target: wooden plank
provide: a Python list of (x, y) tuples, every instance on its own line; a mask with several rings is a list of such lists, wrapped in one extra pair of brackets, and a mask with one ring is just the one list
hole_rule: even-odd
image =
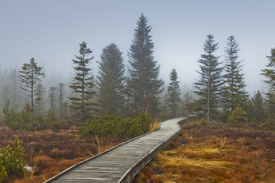
[(168, 120), (162, 123), (159, 129), (145, 134), (121, 144), (96, 156), (91, 158), (71, 167), (45, 182), (46, 183), (54, 182), (56, 183), (71, 182), (69, 183), (90, 182), (114, 183), (119, 182), (130, 182), (132, 178), (162, 150), (174, 139), (182, 132), (178, 123), (185, 118), (177, 118), (175, 119)]

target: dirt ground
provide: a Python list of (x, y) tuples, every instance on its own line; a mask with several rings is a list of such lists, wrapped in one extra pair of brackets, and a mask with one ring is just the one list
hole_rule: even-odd
[(275, 182), (275, 133), (256, 129), (247, 129), (235, 128), (219, 125), (194, 125), (194, 123), (190, 123), (182, 125), (182, 135), (175, 140), (148, 165), (138, 174), (133, 182), (138, 183), (164, 183), (205, 182), (230, 182), (234, 183), (253, 182)]

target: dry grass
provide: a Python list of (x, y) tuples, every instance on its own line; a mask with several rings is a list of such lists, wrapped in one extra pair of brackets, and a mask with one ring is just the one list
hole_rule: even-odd
[(160, 161), (164, 161), (161, 166), (162, 168), (173, 167), (177, 167), (179, 168), (188, 166), (191, 167), (197, 167), (205, 169), (217, 168), (221, 169), (220, 168), (228, 169), (232, 170), (233, 169), (228, 166), (233, 165), (235, 164), (231, 162), (222, 161), (219, 161), (203, 159), (194, 159), (188, 158), (184, 156), (180, 156), (178, 157), (174, 156), (174, 157), (162, 155), (163, 154), (158, 154), (158, 160)]
[(116, 145), (115, 140), (110, 136), (99, 137), (101, 138), (97, 137), (99, 136), (94, 136), (96, 137), (93, 140), (93, 142), (96, 147), (96, 154), (102, 153), (103, 152), (107, 150)]
[(155, 118), (154, 121), (150, 126), (150, 131), (152, 131), (158, 129), (160, 124), (162, 121), (162, 120)]
[(113, 139), (110, 137), (97, 137), (83, 138), (78, 135), (79, 126), (68, 126), (65, 128), (58, 131), (53, 130), (29, 131), (25, 131), (21, 132), (12, 130), (0, 123), (0, 147), (4, 147), (9, 144), (11, 145), (15, 138), (19, 138), (25, 151), (25, 159), (29, 166), (33, 168), (34, 172), (24, 171), (24, 177), (10, 176), (8, 178), (8, 183), (41, 183), (64, 170), (73, 165), (88, 158), (104, 151), (128, 139)]
[(194, 125), (191, 123), (183, 125), (182, 135), (175, 140), (148, 165), (137, 176), (133, 182), (138, 183), (150, 182), (159, 183), (171, 183), (196, 182), (206, 183), (221, 182), (232, 183), (255, 182), (275, 182), (275, 133), (258, 130), (253, 130), (232, 128), (224, 126)]

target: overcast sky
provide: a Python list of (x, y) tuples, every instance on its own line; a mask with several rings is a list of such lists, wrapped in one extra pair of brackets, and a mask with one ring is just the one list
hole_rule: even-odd
[(181, 87), (192, 88), (192, 83), (200, 77), (196, 72), (199, 68), (198, 60), (203, 53), (203, 45), (208, 34), (212, 34), (220, 49), (215, 54), (221, 56), (219, 61), (223, 61), (224, 49), (227, 39), (231, 35), (235, 36), (240, 48), (239, 59), (243, 61), (243, 72), (245, 76), (248, 91), (252, 94), (257, 90), (264, 91), (263, 78), (260, 74), (267, 63), (266, 55), (270, 55), (270, 50), (275, 47), (275, 26), (274, 22), (275, 14), (275, 0), (198, 0), (123, 0), (43, 0), (0, 0), (0, 71), (12, 67), (19, 68), (33, 57), (39, 65), (44, 67), (47, 76), (53, 72), (60, 73), (66, 76), (72, 73), (72, 60), (79, 50), (79, 44), (83, 41), (87, 42), (87, 46), (93, 51), (94, 60), (92, 66), (97, 73), (97, 63), (100, 59), (101, 50), (111, 43), (115, 43), (123, 53), (124, 61), (128, 62), (127, 52), (132, 42), (136, 23), (142, 13), (148, 18), (148, 24), (152, 26), (151, 36), (155, 46), (154, 56), (161, 66), (160, 71), (160, 77), (164, 79), (167, 86), (169, 82), (169, 73), (174, 67), (178, 72)]

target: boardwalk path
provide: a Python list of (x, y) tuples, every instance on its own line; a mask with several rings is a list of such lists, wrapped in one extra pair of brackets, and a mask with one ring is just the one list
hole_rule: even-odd
[(157, 153), (165, 148), (174, 139), (182, 132), (178, 123), (183, 121), (185, 118), (177, 118), (163, 122), (158, 130), (153, 131), (141, 136), (123, 143), (113, 148), (98, 155), (88, 159), (66, 170), (54, 177), (45, 182), (46, 183), (52, 182), (59, 183), (68, 182), (73, 183), (77, 183), (84, 182), (82, 183), (92, 182), (96, 183), (99, 182), (106, 183), (129, 182), (141, 169), (155, 157)]

